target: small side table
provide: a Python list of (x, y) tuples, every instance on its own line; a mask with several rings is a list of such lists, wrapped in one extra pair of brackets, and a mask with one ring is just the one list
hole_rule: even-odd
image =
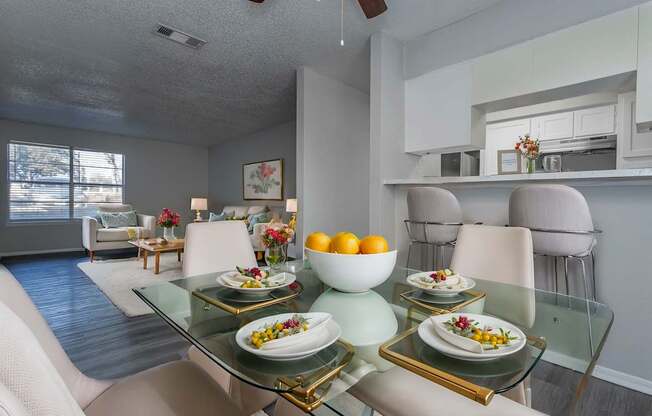
[(160, 274), (160, 254), (163, 253), (176, 251), (178, 260), (180, 263), (182, 260), (182, 255), (185, 245), (185, 239), (180, 239), (169, 241), (165, 244), (158, 244), (155, 239), (149, 239), (147, 240), (135, 240), (128, 242), (139, 249), (139, 253), (142, 252), (143, 258), (143, 268), (148, 269), (148, 257), (151, 253), (155, 255), (155, 261), (154, 274)]

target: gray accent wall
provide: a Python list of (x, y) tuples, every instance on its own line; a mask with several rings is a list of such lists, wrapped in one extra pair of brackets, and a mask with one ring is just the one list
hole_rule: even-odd
[(269, 128), (248, 136), (219, 144), (210, 148), (209, 155), (208, 183), (209, 211), (220, 212), (224, 205), (267, 205), (284, 211), (285, 201), (244, 201), (242, 189), (242, 165), (254, 162), (283, 158), (284, 166), (283, 178), (284, 184), (284, 199), (296, 198), (296, 123), (292, 121)]
[[(208, 193), (208, 152), (206, 147), (182, 145), (153, 140), (42, 125), (24, 123), (0, 119), (0, 164), (2, 171), (0, 180), (0, 256), (19, 253), (81, 249), (81, 220), (75, 220), (51, 223), (8, 224), (7, 144), (11, 140), (27, 141), (50, 144), (75, 146), (95, 150), (125, 154), (125, 179), (124, 202), (133, 205), (137, 212), (156, 215), (165, 207), (180, 211), (184, 224), (192, 220), (193, 216), (190, 210), (190, 197), (205, 197)], [(183, 235), (183, 225), (177, 234)]]

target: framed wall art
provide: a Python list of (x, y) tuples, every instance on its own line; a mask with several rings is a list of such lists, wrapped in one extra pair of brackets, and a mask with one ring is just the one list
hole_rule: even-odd
[(283, 200), (283, 159), (277, 159), (243, 164), (243, 200)]

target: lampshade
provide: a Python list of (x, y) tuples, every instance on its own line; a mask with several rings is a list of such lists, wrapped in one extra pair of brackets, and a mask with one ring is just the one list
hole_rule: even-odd
[(207, 199), (205, 198), (191, 198), (191, 210), (207, 210)]
[(286, 212), (295, 213), (297, 212), (297, 199), (287, 199), (286, 202)]

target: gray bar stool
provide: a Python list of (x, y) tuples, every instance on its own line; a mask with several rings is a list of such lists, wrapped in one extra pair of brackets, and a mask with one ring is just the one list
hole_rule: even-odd
[[(558, 280), (557, 265), (559, 257), (563, 259), (564, 265), (566, 295), (569, 295), (568, 261), (572, 259), (580, 263), (584, 288), (585, 298), (596, 300), (595, 260), (594, 249), (596, 245), (596, 234), (601, 232), (595, 229), (587, 202), (580, 192), (570, 186), (546, 184), (542, 185), (529, 185), (518, 187), (511, 193), (509, 203), (509, 225), (529, 228), (532, 232), (534, 255), (552, 257), (554, 264), (554, 273), (553, 290), (558, 293)], [(589, 258), (592, 262), (591, 285), (590, 290), (585, 261)]]
[(440, 264), (439, 259), (441, 253), (443, 262), (443, 247), (452, 246), (457, 238), (458, 231), (462, 223), (462, 213), (459, 203), (454, 195), (449, 191), (441, 188), (431, 187), (418, 187), (408, 189), (407, 198), (409, 219), (404, 220), (410, 241), (407, 262), (408, 268), (412, 249), (414, 244), (425, 245), (433, 248), (433, 257), (434, 269), (439, 269)]

